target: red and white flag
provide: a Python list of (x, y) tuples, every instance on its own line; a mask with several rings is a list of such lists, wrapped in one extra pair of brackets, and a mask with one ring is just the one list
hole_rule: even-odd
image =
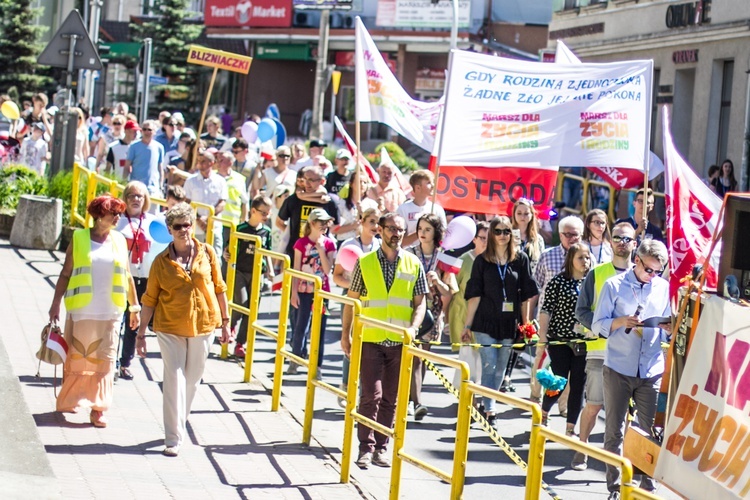
[[(665, 105), (662, 109), (667, 219), (667, 235), (670, 252), (670, 296), (675, 300), (681, 279), (691, 274), (695, 264), (704, 264), (711, 245), (712, 237), (719, 220), (722, 200), (705, 185), (676, 149), (671, 135), (669, 110)], [(708, 265), (704, 265), (707, 288), (715, 290), (717, 285), (717, 273), (721, 248), (718, 244), (709, 260)]]
[(462, 266), (462, 262), (460, 258), (453, 257), (445, 253), (440, 253), (437, 258), (437, 268), (444, 272), (446, 272), (454, 274), (458, 274), (460, 271)]
[(272, 292), (280, 291), (282, 289), (283, 279), (284, 274), (278, 274), (273, 277), (272, 284)]
[(47, 348), (58, 353), (64, 362), (67, 358), (68, 346), (65, 340), (62, 335), (58, 334), (56, 330), (50, 329), (46, 344)]
[[(600, 176), (601, 178), (615, 189), (632, 189), (644, 186), (644, 172), (638, 170), (613, 167), (587, 167), (588, 170)], [(649, 159), (649, 167), (648, 172), (650, 181), (655, 179), (659, 175), (664, 172), (664, 163), (652, 152), (650, 152)]]

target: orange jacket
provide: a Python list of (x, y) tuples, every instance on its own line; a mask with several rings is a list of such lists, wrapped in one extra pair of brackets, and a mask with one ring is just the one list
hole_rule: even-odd
[(220, 264), (213, 248), (194, 239), (193, 243), (198, 247), (190, 275), (169, 256), (169, 248), (157, 256), (151, 267), (146, 291), (141, 300), (142, 304), (155, 308), (153, 326), (155, 331), (186, 337), (192, 337), (209, 334), (222, 325), (221, 313), (216, 295), (225, 292), (227, 288), (221, 274)]

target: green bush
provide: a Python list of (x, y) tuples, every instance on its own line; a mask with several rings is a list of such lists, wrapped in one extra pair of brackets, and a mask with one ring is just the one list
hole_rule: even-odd
[(373, 153), (366, 155), (369, 162), (375, 167), (380, 164), (381, 149), (385, 148), (394, 164), (398, 167), (401, 172), (408, 174), (420, 168), (420, 167), (416, 160), (408, 156), (400, 146), (394, 142), (385, 142), (375, 146)]
[(27, 194), (36, 195), (47, 195), (47, 183), (46, 179), (27, 167), (20, 165), (8, 165), (0, 171), (0, 210), (6, 213), (14, 214), (18, 204), (20, 196)]
[[(63, 224), (68, 226), (71, 225), (70, 217), (72, 197), (72, 189), (73, 175), (72, 171), (60, 171), (49, 181), (48, 190), (48, 196), (52, 198), (57, 198), (62, 200), (63, 210)], [(85, 182), (83, 180), (81, 190), (82, 195), (79, 201), (79, 211), (82, 204), (85, 210)]]

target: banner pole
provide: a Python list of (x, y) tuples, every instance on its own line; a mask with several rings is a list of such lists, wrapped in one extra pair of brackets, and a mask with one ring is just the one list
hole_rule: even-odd
[(192, 156), (192, 163), (190, 166), (190, 172), (194, 169), (198, 154), (200, 142), (200, 137), (202, 133), (206, 115), (218, 70), (218, 67), (214, 67), (212, 75), (203, 108), (196, 136), (196, 142), (194, 148), (194, 152)]
[(361, 165), (360, 150), (360, 142), (361, 122), (357, 119), (355, 122), (355, 137), (356, 149), (355, 154), (356, 162), (354, 175), (352, 177), (353, 180), (350, 183), (350, 189), (356, 189), (353, 194), (357, 206), (359, 206), (362, 199), (362, 194), (360, 190), (361, 185), (359, 179)]
[(438, 153), (436, 159), (435, 176), (435, 180), (433, 184), (432, 202), (431, 213), (434, 213), (437, 193), (437, 188), (439, 181), (440, 168), (442, 156), (444, 131), (445, 127), (445, 121), (444, 116), (449, 94), (450, 80), (450, 74), (452, 70), (452, 65), (453, 55), (456, 49), (452, 49), (449, 53), (448, 70), (446, 77), (445, 92), (444, 90), (445, 101), (439, 115), (438, 125), (439, 129), (436, 134), (439, 134), (438, 149)]

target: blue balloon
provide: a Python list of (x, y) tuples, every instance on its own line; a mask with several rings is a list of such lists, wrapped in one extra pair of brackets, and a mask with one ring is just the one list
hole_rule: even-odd
[(173, 237), (169, 232), (166, 225), (165, 221), (160, 218), (157, 218), (150, 223), (149, 227), (149, 231), (152, 239), (159, 243), (167, 244), (173, 241)]
[(270, 118), (263, 118), (258, 126), (257, 133), (257, 137), (263, 142), (269, 141), (276, 135), (277, 131), (277, 127), (275, 122)]
[(273, 119), (277, 127), (276, 134), (276, 148), (284, 144), (286, 139), (287, 135), (285, 128), (281, 121), (277, 119)]

